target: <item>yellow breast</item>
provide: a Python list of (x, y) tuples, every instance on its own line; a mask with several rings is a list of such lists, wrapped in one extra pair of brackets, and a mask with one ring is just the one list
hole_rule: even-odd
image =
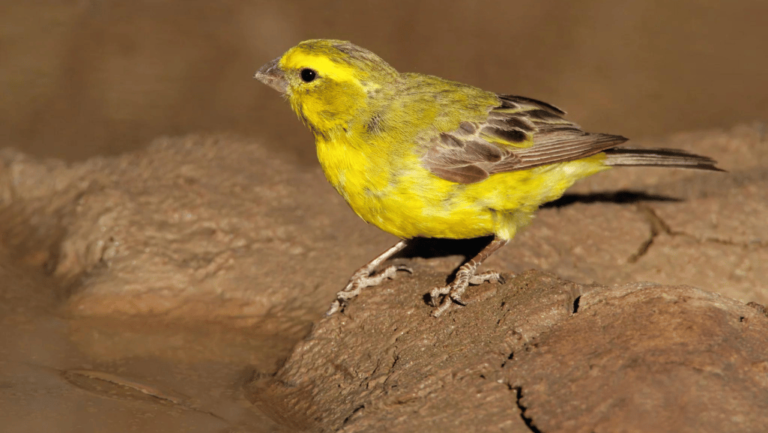
[(317, 138), (318, 158), (328, 180), (363, 220), (401, 238), (424, 237), (463, 239), (491, 235), (510, 240), (517, 230), (528, 223), (534, 211), (543, 203), (559, 198), (576, 180), (607, 169), (602, 163), (604, 156), (600, 154), (586, 159), (520, 171), (496, 174), (485, 180), (474, 184), (459, 184), (441, 179), (423, 168), (418, 156), (406, 146), (387, 146), (381, 143), (351, 143), (344, 139), (328, 140)]

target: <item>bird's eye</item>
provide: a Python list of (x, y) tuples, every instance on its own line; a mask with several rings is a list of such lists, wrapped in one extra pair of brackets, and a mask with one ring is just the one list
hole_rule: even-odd
[(307, 68), (301, 70), (300, 75), (302, 80), (307, 83), (314, 81), (317, 77), (317, 73), (314, 70)]

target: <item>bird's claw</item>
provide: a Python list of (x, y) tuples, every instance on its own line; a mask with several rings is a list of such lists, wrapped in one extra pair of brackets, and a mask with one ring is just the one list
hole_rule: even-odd
[(386, 268), (378, 274), (372, 275), (370, 270), (362, 269), (354, 274), (344, 289), (336, 294), (336, 300), (333, 301), (329, 309), (324, 315), (331, 316), (343, 308), (347, 302), (355, 297), (360, 293), (362, 289), (375, 286), (381, 284), (384, 280), (393, 279), (398, 271), (404, 271), (413, 274), (413, 270), (409, 267), (404, 265), (393, 265)]
[(404, 271), (410, 273), (408, 274), (413, 274), (413, 269), (405, 265), (397, 265), (396, 268), (396, 270), (400, 271)]
[(480, 274), (474, 275), (469, 279), (469, 285), (477, 285), (481, 284), (485, 282), (499, 283), (504, 284), (506, 281), (502, 275), (497, 272), (491, 271)]
[(450, 297), (453, 302), (461, 306), (466, 306), (466, 303), (462, 301), (461, 296), (457, 294), (451, 294)]
[[(466, 306), (466, 303), (460, 298), (469, 285), (478, 285), (487, 282), (491, 282), (504, 284), (505, 280), (499, 273), (491, 271), (475, 275), (460, 275), (459, 273), (453, 283), (443, 287), (437, 287), (431, 290), (430, 295), (430, 305), (437, 308), (432, 313), (433, 317), (438, 317), (450, 308), (453, 303), (457, 304), (461, 306)], [(437, 301), (442, 298), (441, 302)]]

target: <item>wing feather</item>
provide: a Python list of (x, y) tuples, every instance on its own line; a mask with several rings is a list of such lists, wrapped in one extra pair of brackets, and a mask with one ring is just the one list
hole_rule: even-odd
[(422, 158), (422, 164), (435, 175), (450, 181), (466, 184), (480, 182), (493, 174), (533, 168), (539, 166), (575, 160), (591, 156), (624, 143), (628, 139), (615, 135), (586, 133), (578, 125), (563, 118), (565, 112), (552, 105), (529, 98), (509, 95), (499, 95), (499, 105), (490, 110), (485, 122), (462, 122), (457, 130), (440, 134), (428, 143), (426, 152)]

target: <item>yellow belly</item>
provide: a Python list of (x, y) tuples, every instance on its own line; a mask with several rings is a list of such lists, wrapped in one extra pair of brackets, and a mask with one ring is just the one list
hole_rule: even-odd
[(462, 239), (493, 235), (503, 239), (511, 239), (517, 230), (528, 223), (535, 210), (542, 204), (557, 199), (577, 180), (607, 169), (602, 163), (604, 155), (600, 154), (581, 160), (555, 164), (527, 170), (496, 174), (483, 181), (472, 184), (459, 184), (441, 179), (423, 168), (417, 156), (407, 152), (395, 155), (366, 154), (348, 151), (336, 152), (334, 147), (322, 147), (318, 142), (318, 156), (328, 179), (361, 218), (385, 231), (402, 238), (425, 237)]

